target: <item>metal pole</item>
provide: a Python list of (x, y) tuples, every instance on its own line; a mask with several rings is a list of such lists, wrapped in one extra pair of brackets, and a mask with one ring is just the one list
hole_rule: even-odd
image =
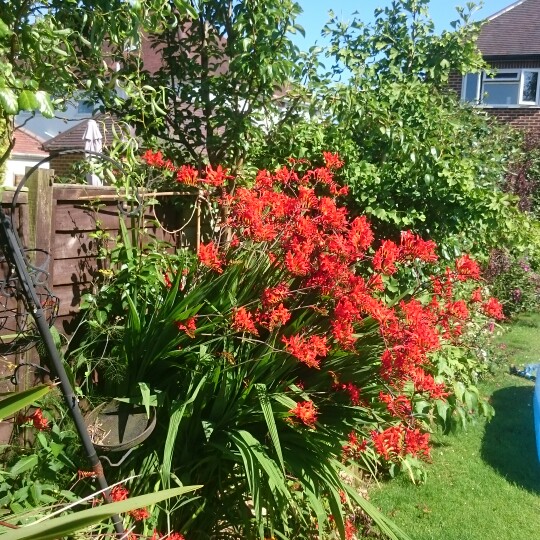
[[(78, 434), (86, 452), (89, 461), (97, 477), (100, 488), (104, 490), (104, 495), (107, 502), (111, 502), (110, 492), (104, 473), (103, 468), (89, 435), (75, 394), (71, 385), (55, 344), (38, 296), (37, 296), (32, 279), (28, 272), (26, 262), (18, 243), (10, 221), (0, 207), (0, 240), (6, 258), (13, 266), (21, 284), (28, 309), (34, 319), (39, 333), (42, 339), (53, 368), (60, 381), (60, 387), (68, 408), (75, 423)], [(115, 530), (119, 538), (125, 536), (125, 532), (120, 515), (114, 515), (112, 519)]]

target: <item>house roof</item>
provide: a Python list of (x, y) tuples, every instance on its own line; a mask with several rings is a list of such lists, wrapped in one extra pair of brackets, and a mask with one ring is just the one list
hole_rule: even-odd
[(540, 55), (540, 0), (519, 0), (488, 18), (481, 30), (477, 44), (484, 57), (501, 57), (508, 56), (515, 57)]
[(14, 136), (15, 138), (15, 143), (11, 155), (14, 156), (41, 156), (45, 157), (49, 154), (42, 149), (43, 139), (30, 131), (22, 127), (16, 129)]
[[(89, 119), (85, 119), (71, 127), (71, 128), (50, 139), (43, 143), (43, 149), (50, 152), (65, 150), (75, 150), (79, 149), (84, 152), (85, 144), (83, 137), (86, 130)], [(105, 147), (111, 142), (113, 135), (113, 126), (116, 126), (117, 132), (120, 128), (117, 121), (107, 114), (97, 114), (94, 118), (101, 132), (103, 139), (103, 146)]]

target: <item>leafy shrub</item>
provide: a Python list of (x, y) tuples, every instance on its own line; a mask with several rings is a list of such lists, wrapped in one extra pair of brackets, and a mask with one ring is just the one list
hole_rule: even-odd
[(533, 311), (540, 306), (540, 275), (531, 268), (531, 264), (526, 257), (516, 257), (506, 250), (493, 250), (485, 272), (487, 280), (494, 294), (499, 298), (503, 305), (505, 314), (511, 316), (524, 311)]
[[(157, 523), (166, 520), (191, 538), (239, 538), (275, 535), (290, 538), (324, 537), (331, 530), (351, 534), (355, 524), (345, 518), (351, 504), (359, 506), (374, 517), (388, 535), (397, 537), (390, 524), (341, 475), (351, 463), (369, 473), (404, 468), (414, 476), (422, 461), (429, 458), (429, 434), (434, 416), (446, 423), (460, 404), (468, 404), (474, 388), (470, 378), (458, 381), (458, 376), (434, 361), (437, 355), (457, 345), (472, 314), (480, 320), (502, 316), (497, 300), (470, 296), (480, 275), (478, 265), (466, 255), (439, 272), (435, 244), (405, 230), (398, 241), (376, 241), (366, 217), (351, 218), (338, 200), (348, 192), (334, 178), (343, 163), (337, 154), (325, 153), (324, 167), (296, 161), (273, 172), (259, 170), (252, 188), (241, 188), (221, 196), (222, 213), (229, 216), (215, 239), (200, 245), (197, 261), (176, 259), (169, 274), (157, 269), (161, 287), (126, 295), (128, 313), (114, 321), (118, 333), (106, 332), (110, 321), (101, 321), (103, 333), (94, 331), (78, 353), (100, 370), (99, 360), (115, 350), (114, 360), (127, 362), (130, 385), (146, 384), (160, 405), (157, 430), (122, 469), (122, 474), (142, 474), (134, 488), (142, 491), (159, 483), (203, 484), (199, 500), (186, 506), (165, 508)], [(228, 174), (209, 169), (197, 187), (221, 186)], [(152, 166), (161, 166), (147, 154)], [(87, 319), (95, 325), (91, 311)]]

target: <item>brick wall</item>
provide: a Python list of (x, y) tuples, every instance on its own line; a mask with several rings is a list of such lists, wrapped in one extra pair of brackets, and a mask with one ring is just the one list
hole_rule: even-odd
[(524, 131), (540, 133), (540, 108), (527, 108), (523, 109), (519, 108), (490, 108), (485, 111), (489, 114), (495, 117), (503, 123)]
[[(496, 108), (488, 107), (482, 108), (486, 113), (496, 118), (503, 123), (510, 125), (515, 128), (530, 132), (540, 133), (540, 107), (504, 107)], [(492, 67), (498, 69), (512, 69), (535, 68), (540, 68), (540, 58), (523, 61), (518, 60), (504, 61), (494, 61), (488, 62)], [(461, 97), (461, 92), (463, 76), (456, 72), (452, 72), (449, 77), (448, 88), (457, 93), (458, 97)]]
[(68, 175), (72, 172), (72, 168), (73, 164), (79, 161), (84, 159), (84, 153), (77, 153), (73, 154), (61, 155), (54, 158), (50, 162), (50, 168), (55, 170), (55, 176), (60, 177)]
[(450, 73), (448, 83), (448, 88), (456, 93), (459, 99), (461, 96), (462, 86), (462, 82), (463, 76), (459, 73), (454, 71)]

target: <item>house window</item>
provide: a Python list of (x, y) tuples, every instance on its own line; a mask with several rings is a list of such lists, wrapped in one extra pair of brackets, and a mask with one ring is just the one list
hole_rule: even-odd
[(540, 69), (516, 69), (510, 70), (500, 70), (494, 74), (489, 75), (484, 72), (479, 74), (466, 74), (464, 81), (462, 95), (462, 100), (480, 105), (501, 107), (510, 106), (523, 106), (540, 105), (539, 73)]

